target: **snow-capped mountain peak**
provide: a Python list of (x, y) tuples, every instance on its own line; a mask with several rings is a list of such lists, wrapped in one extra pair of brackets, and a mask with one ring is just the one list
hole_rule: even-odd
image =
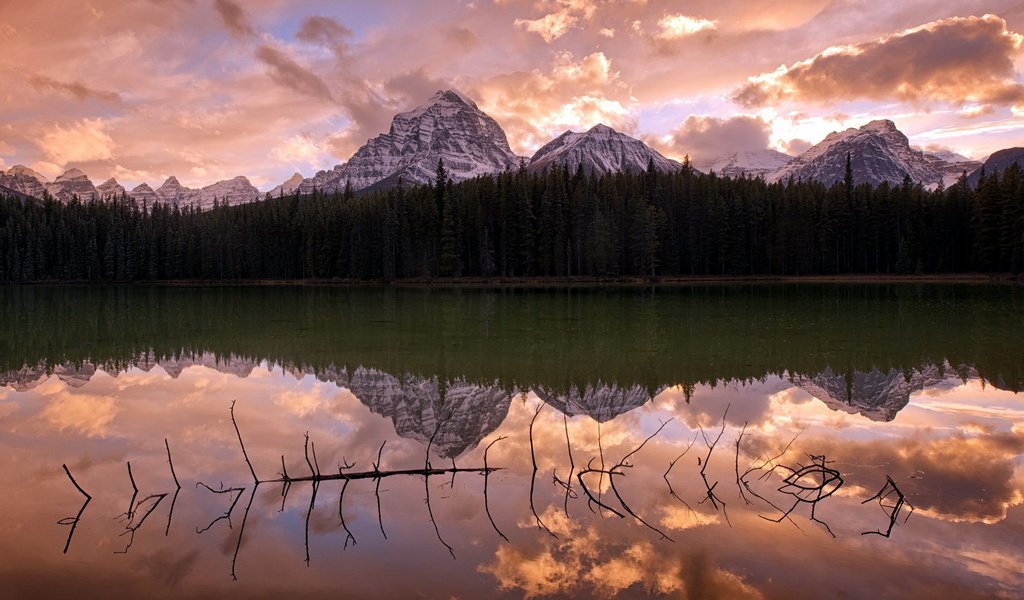
[(639, 140), (617, 131), (603, 124), (597, 124), (585, 133), (567, 131), (538, 150), (531, 159), (528, 168), (532, 171), (539, 171), (556, 164), (572, 169), (582, 165), (585, 172), (599, 174), (622, 171), (627, 172), (637, 172), (645, 170), (652, 159), (656, 169), (663, 171), (671, 171), (682, 167), (679, 163), (665, 157)]
[(695, 166), (702, 171), (713, 171), (719, 175), (733, 177), (748, 176), (752, 177), (766, 176), (785, 166), (794, 157), (772, 149), (764, 149), (760, 150), (745, 150), (717, 157), (707, 161), (696, 161)]
[(370, 140), (345, 163), (302, 182), (299, 190), (304, 194), (316, 189), (330, 192), (344, 189), (348, 182), (356, 191), (373, 186), (385, 186), (396, 183), (400, 179), (407, 183), (425, 183), (432, 180), (439, 159), (443, 160), (452, 179), (457, 181), (513, 168), (519, 160), (509, 146), (505, 133), (498, 124), (465, 95), (454, 90), (439, 90), (424, 104), (394, 117), (389, 131)]
[(899, 184), (907, 177), (915, 183), (935, 187), (943, 177), (943, 170), (936, 160), (923, 152), (911, 148), (907, 136), (902, 133), (891, 120), (883, 119), (869, 122), (861, 127), (831, 133), (820, 143), (811, 148), (768, 177), (769, 181), (782, 181), (791, 177), (797, 180), (816, 180), (828, 186), (845, 179), (846, 161), (849, 156), (855, 182), (878, 185), (884, 182)]

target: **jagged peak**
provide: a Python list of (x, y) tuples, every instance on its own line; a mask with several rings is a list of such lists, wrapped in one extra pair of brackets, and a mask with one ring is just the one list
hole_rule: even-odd
[(66, 171), (60, 176), (55, 181), (65, 181), (71, 179), (83, 178), (87, 178), (86, 174), (78, 168), (73, 168)]
[(590, 128), (587, 133), (608, 134), (616, 134), (620, 132), (618, 132), (612, 128), (602, 123), (599, 123)]
[(24, 165), (18, 164), (11, 167), (7, 172), (10, 174), (19, 175), (23, 175), (31, 177), (42, 183), (49, 181), (46, 177), (34, 170)]
[(861, 131), (875, 131), (888, 133), (889, 132), (899, 132), (899, 131), (896, 125), (892, 120), (886, 119), (879, 119), (871, 121), (860, 128)]
[(107, 180), (100, 185), (103, 186), (109, 186), (118, 185), (118, 183), (114, 177), (112, 177)]
[(146, 183), (142, 183), (132, 189), (132, 192), (136, 192), (153, 191), (151, 187)]
[(171, 175), (164, 182), (161, 187), (170, 186), (175, 186), (180, 187), (181, 185), (176, 176)]

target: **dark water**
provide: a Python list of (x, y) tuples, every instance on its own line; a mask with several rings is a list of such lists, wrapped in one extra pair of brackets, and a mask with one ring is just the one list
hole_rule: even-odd
[(471, 598), (502, 597), (849, 598), (1020, 597), (1024, 592), (1024, 378), (1024, 290), (1010, 286), (763, 285), (641, 290), (452, 291), (314, 288), (0, 288), (0, 597), (221, 597)]

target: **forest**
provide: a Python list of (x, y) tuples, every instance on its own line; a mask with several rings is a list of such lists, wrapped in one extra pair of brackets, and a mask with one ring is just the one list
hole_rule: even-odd
[(355, 194), (350, 191), (285, 196), (204, 211), (191, 207), (140, 204), (126, 196), (70, 202), (0, 197), (0, 282), (234, 280), (424, 280), (469, 277), (503, 278), (765, 276), (884, 274), (1021, 273), (1024, 265), (1024, 177), (1018, 166), (984, 176), (974, 188), (963, 178), (951, 187), (928, 190), (907, 180), (900, 185), (857, 185), (848, 166), (845, 180), (829, 186), (803, 180), (767, 184), (762, 178), (731, 178), (698, 172), (686, 165), (677, 172), (657, 172), (652, 165), (645, 172), (598, 175), (557, 167), (533, 174), (522, 168), (453, 184), (442, 162), (432, 183)]

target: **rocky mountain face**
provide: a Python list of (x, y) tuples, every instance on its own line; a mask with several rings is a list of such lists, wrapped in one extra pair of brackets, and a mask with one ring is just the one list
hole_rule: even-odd
[(546, 403), (569, 416), (586, 415), (599, 422), (606, 422), (645, 404), (664, 390), (664, 386), (652, 393), (644, 387), (637, 385), (627, 388), (598, 383), (586, 385), (583, 389), (574, 386), (566, 393), (559, 393), (542, 386), (534, 388), (533, 392)]
[(968, 180), (968, 184), (973, 187), (977, 186), (983, 170), (987, 175), (996, 172), (1001, 172), (1012, 165), (1017, 164), (1024, 169), (1024, 147), (1015, 147), (998, 151), (992, 154), (983, 164), (970, 173)]
[(933, 160), (935, 167), (941, 172), (943, 187), (949, 187), (957, 183), (964, 173), (971, 174), (982, 166), (981, 162), (972, 160), (955, 153), (949, 152), (943, 152), (939, 153), (927, 153), (926, 157)]
[(276, 198), (289, 195), (299, 188), (305, 178), (300, 173), (296, 172), (287, 180), (283, 182), (269, 191), (268, 194), (271, 198)]
[[(433, 378), (409, 376), (401, 378), (373, 369), (357, 368), (344, 385), (364, 404), (374, 412), (392, 420), (397, 434), (403, 437), (427, 442), (437, 430), (434, 445), (440, 455), (451, 459), (477, 446), (482, 439), (497, 428), (507, 416), (512, 397), (510, 393), (497, 385), (478, 385), (459, 380), (446, 382)], [(448, 418), (439, 431), (438, 421)]]
[(154, 190), (146, 183), (143, 183), (132, 189), (129, 195), (138, 203), (141, 204), (145, 203), (147, 206), (151, 206), (160, 199)]
[(56, 199), (67, 202), (76, 196), (83, 201), (89, 200), (97, 196), (97, 189), (84, 172), (78, 169), (70, 169), (50, 183), (45, 184), (46, 191)]
[[(869, 372), (857, 372), (848, 377), (828, 370), (814, 376), (795, 376), (793, 380), (796, 386), (808, 392), (833, 410), (862, 415), (874, 421), (892, 421), (909, 402), (911, 394), (955, 379), (954, 371), (947, 365), (941, 370), (933, 366), (916, 369), (907, 376), (904, 372), (895, 370), (883, 371), (876, 369)], [(971, 376), (977, 376), (972, 370)]]
[(666, 172), (681, 169), (681, 164), (665, 157), (639, 140), (618, 132), (607, 126), (600, 124), (583, 133), (567, 131), (538, 150), (530, 160), (528, 168), (532, 172), (541, 171), (553, 165), (559, 165), (574, 171), (581, 163), (585, 172), (601, 174), (618, 171), (631, 172), (638, 172), (646, 170), (650, 160), (654, 161), (655, 169)]
[(720, 176), (737, 177), (743, 176), (754, 177), (762, 176), (766, 177), (788, 164), (794, 157), (771, 149), (753, 151), (742, 151), (719, 157), (704, 162), (698, 161), (693, 165), (701, 171), (708, 172), (713, 171)]
[(349, 183), (354, 191), (397, 183), (399, 179), (409, 184), (429, 182), (434, 178), (438, 160), (443, 160), (451, 178), (457, 181), (514, 168), (520, 160), (511, 150), (504, 132), (497, 122), (480, 110), (473, 101), (453, 90), (437, 92), (427, 103), (411, 111), (394, 116), (389, 132), (371, 139), (346, 162), (302, 182), (300, 192), (308, 193), (315, 189), (331, 192), (343, 190)]
[(227, 202), (234, 205), (259, 199), (263, 197), (259, 190), (252, 185), (246, 177), (241, 176), (228, 180), (217, 182), (199, 189), (193, 189), (182, 186), (176, 177), (171, 176), (154, 192), (161, 202), (172, 205), (185, 206), (195, 205), (204, 210), (212, 208), (215, 202), (223, 203)]
[(897, 186), (908, 176), (913, 182), (934, 188), (943, 177), (944, 172), (940, 165), (943, 161), (911, 148), (907, 137), (890, 120), (875, 120), (857, 129), (853, 128), (829, 134), (823, 141), (792, 160), (785, 166), (770, 175), (769, 181), (785, 181), (791, 177), (795, 180), (818, 181), (828, 186), (844, 180), (847, 157), (850, 157), (854, 180), (857, 184), (864, 183), (879, 185), (884, 181)]
[(105, 198), (119, 196), (126, 192), (125, 188), (119, 184), (113, 177), (96, 187), (97, 192), (101, 198)]
[(42, 175), (27, 167), (20, 165), (16, 165), (5, 171), (0, 171), (0, 186), (17, 193), (38, 198), (43, 196), (48, 180)]

